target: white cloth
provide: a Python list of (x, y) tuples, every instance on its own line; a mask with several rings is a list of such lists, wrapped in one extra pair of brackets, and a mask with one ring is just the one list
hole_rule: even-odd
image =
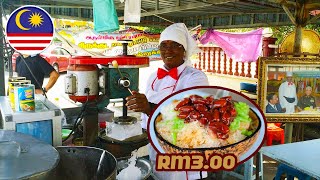
[(286, 77), (292, 77), (293, 76), (293, 72), (289, 71), (287, 72), (286, 73)]
[(130, 23), (128, 22), (135, 23), (140, 23), (141, 13), (141, 0), (127, 0), (125, 1), (124, 16), (124, 23)]
[(185, 59), (187, 63), (187, 65), (190, 65), (191, 64), (190, 59), (191, 55), (195, 53), (197, 53), (201, 51), (198, 47), (196, 41), (193, 39), (184, 23), (177, 23), (173, 24), (168, 27), (161, 33), (159, 43), (163, 42), (161, 41), (169, 40), (174, 41), (182, 45), (183, 45), (184, 48), (186, 52), (185, 57)]
[[(201, 71), (194, 68), (187, 66), (185, 62), (177, 68), (178, 70), (179, 79), (177, 81), (171, 77), (167, 76), (161, 79), (157, 79), (157, 72), (152, 73), (149, 78), (147, 82), (147, 86), (145, 94), (149, 102), (157, 104), (163, 99), (168, 96), (174, 92), (190, 87), (195, 86), (207, 86), (209, 85), (207, 76)], [(196, 179), (200, 179), (200, 172), (188, 172), (188, 179), (186, 176), (186, 172), (158, 172), (154, 170), (154, 174), (161, 180), (177, 180), (190, 179), (188, 180)], [(148, 147), (150, 160), (154, 164), (156, 161), (156, 155), (157, 153), (149, 143)], [(148, 116), (142, 113), (142, 128), (146, 129), (147, 127)], [(205, 177), (207, 176), (207, 172), (202, 172), (202, 176)], [(153, 88), (151, 87), (153, 83)], [(165, 67), (162, 68), (165, 69)]]
[[(284, 113), (294, 113), (295, 111), (295, 105), (297, 105), (297, 98), (296, 87), (294, 83), (292, 84), (294, 85), (288, 85), (288, 82), (286, 81), (281, 84), (279, 88), (279, 101), (282, 108), (286, 108), (286, 112)], [(289, 103), (285, 98), (286, 97), (291, 98), (295, 98), (295, 101), (293, 103)]]

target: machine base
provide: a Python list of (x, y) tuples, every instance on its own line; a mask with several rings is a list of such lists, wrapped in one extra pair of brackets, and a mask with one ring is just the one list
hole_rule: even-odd
[(128, 125), (133, 124), (137, 122), (137, 118), (129, 116), (119, 116), (121, 117), (116, 117), (113, 119), (114, 123), (124, 125)]

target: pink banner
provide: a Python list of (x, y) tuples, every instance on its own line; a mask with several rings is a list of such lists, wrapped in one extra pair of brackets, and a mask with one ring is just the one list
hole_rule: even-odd
[(203, 45), (209, 42), (212, 42), (221, 47), (226, 54), (234, 60), (244, 62), (253, 62), (257, 60), (260, 55), (262, 51), (262, 33), (263, 29), (261, 28), (259, 29), (244, 33), (228, 33), (216, 31), (212, 29), (207, 30), (202, 36), (201, 35), (200, 41)]

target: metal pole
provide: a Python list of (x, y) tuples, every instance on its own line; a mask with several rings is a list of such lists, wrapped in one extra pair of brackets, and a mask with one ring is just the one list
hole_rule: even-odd
[(84, 146), (94, 146), (96, 142), (98, 135), (99, 130), (98, 125), (98, 111), (95, 103), (93, 102), (89, 102), (87, 105), (87, 107), (84, 113), (83, 122), (83, 142)]
[(125, 118), (126, 120), (127, 116), (127, 108), (126, 104), (127, 102), (125, 98), (123, 98), (123, 118)]
[[(1, 38), (0, 43), (0, 96), (5, 96), (5, 79), (4, 62), (4, 58), (3, 49), (4, 45), (3, 40), (4, 40), (3, 35), (4, 35), (2, 30), (1, 28), (0, 35)], [(0, 26), (3, 27), (2, 20), (2, 16), (1, 16), (0, 21)], [(1, 15), (3, 14), (2, 12), (2, 8), (0, 8), (0, 13)]]

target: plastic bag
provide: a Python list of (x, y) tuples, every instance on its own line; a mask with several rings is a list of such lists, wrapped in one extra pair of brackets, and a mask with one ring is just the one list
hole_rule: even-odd
[(93, 12), (94, 26), (94, 30), (97, 32), (113, 32), (119, 29), (119, 23), (117, 13), (114, 5), (114, 1), (112, 0), (92, 0), (93, 6)]
[(130, 23), (128, 22), (135, 23), (140, 23), (141, 11), (141, 0), (127, 0), (125, 1), (124, 18), (124, 23)]

